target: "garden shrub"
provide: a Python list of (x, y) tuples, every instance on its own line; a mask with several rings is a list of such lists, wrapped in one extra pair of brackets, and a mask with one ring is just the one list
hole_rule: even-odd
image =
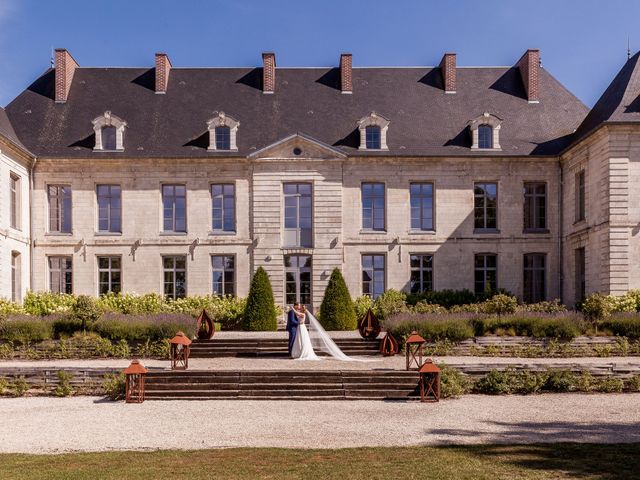
[(184, 314), (166, 313), (151, 315), (126, 315), (115, 313), (106, 313), (92, 325), (92, 330), (104, 338), (114, 341), (125, 340), (129, 342), (156, 341), (172, 338), (179, 330), (189, 337), (194, 337), (196, 327), (195, 320), (192, 316)]
[(382, 321), (394, 314), (409, 311), (406, 302), (406, 293), (392, 289), (386, 291), (375, 300), (373, 310), (378, 319)]
[(277, 330), (277, 314), (272, 289), (268, 275), (263, 267), (259, 267), (256, 271), (251, 282), (250, 289), (246, 304), (243, 320), (243, 329), (251, 331), (273, 331)]
[(522, 304), (517, 306), (517, 312), (527, 312), (550, 313), (563, 313), (567, 312), (567, 308), (561, 303), (559, 299), (555, 299), (552, 301), (544, 301), (536, 303), (530, 304)]
[(515, 313), (518, 306), (518, 303), (515, 297), (502, 294), (498, 294), (483, 302), (482, 309), (484, 313), (495, 314), (499, 316)]
[(72, 307), (71, 311), (74, 318), (80, 321), (83, 332), (87, 330), (87, 325), (97, 320), (101, 316), (101, 311), (93, 297), (86, 295), (79, 295), (76, 299), (76, 301)]
[(74, 375), (70, 372), (62, 371), (62, 370), (57, 372), (58, 384), (54, 390), (54, 394), (59, 397), (64, 397), (68, 396), (72, 394), (72, 390), (70, 382)]
[(443, 314), (447, 314), (447, 309), (439, 305), (435, 304), (431, 304), (421, 301), (410, 307), (410, 311), (414, 313), (420, 314), (424, 313)]
[(3, 394), (7, 393), (9, 385), (9, 381), (4, 377), (0, 377), (0, 395), (5, 395)]
[(170, 349), (169, 343), (168, 339), (152, 342), (149, 340), (147, 340), (143, 343), (138, 345), (135, 351), (137, 357), (142, 358), (168, 358)]
[(104, 380), (102, 384), (102, 388), (105, 393), (107, 397), (114, 401), (124, 399), (125, 395), (125, 376), (122, 372), (118, 374), (107, 374), (104, 376)]
[(20, 304), (16, 302), (13, 302), (4, 298), (0, 297), (0, 317), (3, 317), (7, 315), (18, 314), (23, 314), (24, 310)]
[(156, 293), (149, 293), (141, 295), (129, 294), (124, 294), (120, 293), (116, 294), (111, 292), (101, 296), (97, 301), (98, 306), (104, 311), (108, 311), (129, 314), (148, 314), (159, 313), (163, 311), (164, 298), (160, 295)]
[(16, 397), (20, 397), (25, 395), (29, 389), (29, 385), (23, 376), (16, 378), (10, 383), (9, 389), (12, 395)]
[(569, 370), (552, 370), (547, 373), (547, 377), (544, 389), (549, 391), (558, 392), (568, 392), (572, 390), (576, 383), (576, 375)]
[(367, 295), (363, 295), (355, 299), (353, 302), (357, 320), (362, 319), (369, 309), (373, 309), (374, 302), (371, 297)]
[(615, 313), (600, 323), (601, 329), (611, 332), (613, 335), (635, 339), (640, 338), (640, 316), (636, 313)]
[(592, 323), (596, 333), (597, 333), (599, 323), (611, 315), (614, 310), (614, 302), (613, 297), (599, 293), (593, 293), (586, 298), (581, 307), (583, 313)]
[(639, 375), (635, 375), (628, 380), (628, 390), (632, 392), (640, 392), (640, 373)]
[(440, 392), (442, 398), (453, 398), (458, 397), (470, 391), (472, 383), (468, 377), (455, 368), (450, 367), (445, 364), (438, 365), (441, 371), (441, 383)]
[(218, 297), (206, 307), (206, 311), (213, 322), (218, 324), (215, 329), (219, 330), (220, 326), (225, 330), (240, 330), (246, 306), (246, 299), (228, 296)]
[(25, 345), (42, 341), (53, 337), (52, 323), (39, 317), (33, 317), (26, 315), (15, 315), (0, 322), (0, 336), (3, 340), (17, 344)]
[(439, 305), (448, 309), (452, 307), (477, 303), (478, 299), (474, 293), (467, 289), (460, 290), (456, 290), (445, 289), (445, 290), (425, 292), (417, 294), (411, 294), (407, 295), (407, 303), (410, 305), (415, 305), (420, 302)]
[(42, 318), (49, 321), (52, 323), (53, 338), (58, 339), (72, 336), (77, 332), (82, 331), (82, 321), (78, 318), (74, 316), (66, 314), (59, 314), (55, 315), (50, 315)]
[(428, 341), (448, 340), (454, 342), (461, 341), (472, 337), (474, 332), (470, 321), (473, 315), (469, 314), (449, 314), (445, 315), (431, 314), (414, 314), (405, 312), (393, 315), (385, 321), (385, 328), (389, 332), (399, 341), (403, 343), (410, 333), (415, 330)]
[(66, 313), (70, 312), (76, 302), (76, 298), (70, 294), (46, 292), (33, 292), (29, 291), (25, 297), (23, 303), (23, 307), (26, 314), (42, 316), (57, 313)]
[(624, 388), (624, 382), (622, 379), (613, 377), (605, 377), (600, 379), (595, 383), (594, 390), (601, 393), (621, 393)]
[(512, 393), (512, 388), (513, 384), (512, 380), (513, 374), (513, 370), (509, 368), (504, 371), (493, 369), (483, 377), (475, 382), (474, 388), (478, 393), (489, 394), (505, 394)]
[(320, 308), (319, 321), (326, 330), (355, 330), (357, 327), (357, 321), (355, 309), (348, 288), (339, 268), (334, 268), (329, 279)]

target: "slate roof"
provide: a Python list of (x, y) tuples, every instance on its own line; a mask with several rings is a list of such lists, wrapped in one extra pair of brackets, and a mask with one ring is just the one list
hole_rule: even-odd
[(17, 136), (13, 127), (4, 109), (0, 106), (0, 134), (19, 147), (26, 150), (26, 147), (22, 144)]
[(640, 51), (629, 59), (618, 73), (598, 100), (577, 130), (573, 140), (575, 143), (583, 138), (602, 124), (622, 122), (640, 122)]
[[(467, 123), (487, 111), (503, 120), (500, 135), (501, 155), (554, 155), (568, 145), (572, 134), (588, 112), (587, 108), (544, 69), (539, 70), (540, 103), (528, 104), (519, 71), (513, 67), (458, 67), (457, 72), (457, 94), (444, 94), (440, 72), (439, 68), (353, 68), (353, 95), (340, 93), (338, 68), (277, 68), (276, 73), (276, 92), (271, 95), (262, 94), (262, 68), (172, 68), (167, 93), (161, 96), (154, 92), (154, 68), (77, 68), (67, 102), (59, 105), (54, 102), (54, 70), (47, 71), (5, 108), (18, 136), (31, 151), (42, 157), (205, 157), (230, 156), (227, 152), (207, 152), (208, 138), (206, 123), (219, 110), (240, 121), (237, 140), (238, 155), (245, 156), (299, 131), (352, 155), (372, 155), (358, 150), (359, 140), (356, 121), (374, 111), (390, 119), (387, 140), (389, 151), (373, 155), (484, 155), (480, 152), (471, 152)], [(124, 153), (93, 153), (94, 137), (91, 121), (108, 110), (127, 122)]]

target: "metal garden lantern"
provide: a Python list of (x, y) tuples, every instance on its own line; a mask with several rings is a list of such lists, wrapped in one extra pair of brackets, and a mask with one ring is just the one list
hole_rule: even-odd
[(192, 342), (183, 332), (179, 331), (170, 341), (170, 350), (171, 370), (186, 370), (188, 367), (188, 360), (190, 352), (190, 346)]
[(186, 370), (188, 367), (188, 360), (190, 352), (190, 346), (192, 342), (183, 332), (179, 331), (170, 341), (170, 350), (171, 370)]
[(414, 369), (418, 370), (422, 367), (423, 346), (427, 341), (414, 330), (407, 339), (405, 344), (406, 362), (406, 370)]
[(431, 401), (438, 402), (440, 398), (441, 371), (439, 367), (433, 363), (431, 359), (428, 359), (422, 366), (419, 371), (420, 375), (420, 392), (421, 402), (429, 402)]
[(126, 403), (142, 403), (144, 400), (144, 391), (145, 375), (148, 371), (137, 359), (133, 359), (129, 367), (124, 370), (125, 378), (125, 399)]

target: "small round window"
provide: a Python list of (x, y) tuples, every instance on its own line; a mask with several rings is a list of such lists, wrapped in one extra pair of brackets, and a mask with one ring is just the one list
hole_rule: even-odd
[(293, 154), (297, 156), (301, 155), (302, 151), (299, 147), (295, 147), (293, 150)]

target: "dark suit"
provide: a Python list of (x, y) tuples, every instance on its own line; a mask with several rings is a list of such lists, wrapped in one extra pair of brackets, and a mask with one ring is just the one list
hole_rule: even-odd
[(297, 335), (298, 328), (300, 321), (297, 316), (293, 308), (291, 308), (288, 313), (287, 319), (286, 330), (289, 334), (288, 347), (288, 352), (291, 356), (293, 346)]

